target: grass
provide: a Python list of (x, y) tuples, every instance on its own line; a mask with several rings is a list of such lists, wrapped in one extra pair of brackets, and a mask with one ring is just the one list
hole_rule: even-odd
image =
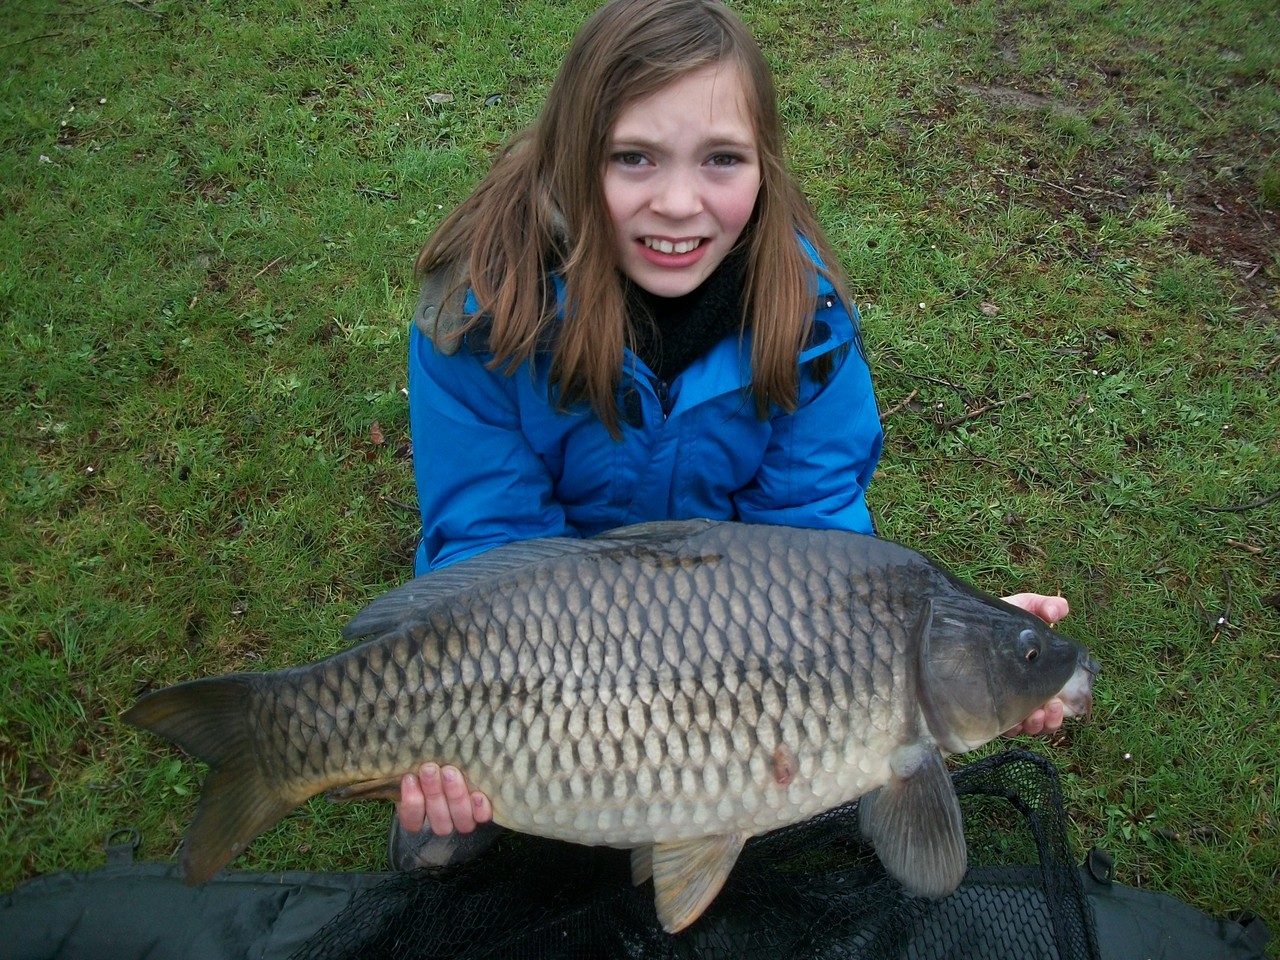
[[(199, 767), (116, 720), (144, 686), (315, 659), (340, 648), (339, 625), (373, 594), (406, 578), (416, 531), (403, 371), (413, 254), (445, 210), (468, 191), (498, 144), (535, 114), (568, 39), (591, 3), (306, 4), (272, 0), (74, 4), (29, 0), (0, 8), (0, 344), (0, 675), (1, 889), (43, 872), (100, 866), (102, 838), (122, 825), (141, 829), (145, 857), (169, 857), (191, 815)], [(889, 0), (852, 5), (781, 0), (740, 4), (777, 71), (793, 162), (854, 279), (885, 418), (888, 448), (871, 496), (885, 534), (930, 553), (988, 590), (1059, 589), (1073, 602), (1069, 629), (1104, 662), (1095, 715), (1041, 748), (1062, 768), (1077, 846), (1103, 845), (1116, 856), (1121, 881), (1170, 892), (1215, 915), (1250, 909), (1280, 924), (1280, 770), (1273, 747), (1280, 737), (1280, 443), (1280, 233), (1276, 159), (1280, 151), (1280, 18), (1265, 0), (1187, 3)], [(314, 802), (256, 843), (237, 865), (258, 869), (379, 869), (387, 811)]]

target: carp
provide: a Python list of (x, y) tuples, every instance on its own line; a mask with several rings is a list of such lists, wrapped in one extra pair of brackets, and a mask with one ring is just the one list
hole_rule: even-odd
[(400, 777), (427, 761), (457, 765), (492, 800), (494, 821), (513, 830), (585, 844), (631, 848), (634, 882), (653, 881), (658, 920), (671, 933), (690, 925), (717, 895), (746, 840), (860, 798), (861, 827), (889, 873), (914, 894), (943, 897), (959, 885), (968, 864), (960, 810), (943, 758), (987, 743), (1056, 695), (1071, 716), (1089, 711), (1097, 665), (1086, 649), (1021, 609), (971, 587), (915, 551), (883, 539), (847, 532), (714, 521), (664, 521), (621, 528), (590, 539), (552, 538), (506, 544), (411, 581), (377, 598), (347, 624), (344, 636), (368, 640), (309, 666), (198, 679), (149, 693), (125, 713), (124, 720), (172, 741), (210, 767), (180, 855), (186, 881), (204, 882), (291, 810), (324, 790), (340, 798), (397, 797)]

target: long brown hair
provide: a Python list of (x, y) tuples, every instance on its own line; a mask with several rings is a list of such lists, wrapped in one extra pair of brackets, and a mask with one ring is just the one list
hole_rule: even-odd
[[(704, 65), (723, 64), (737, 67), (754, 127), (762, 177), (756, 207), (740, 241), (748, 248), (742, 324), (752, 332), (752, 391), (758, 415), (766, 419), (773, 405), (795, 410), (799, 379), (797, 356), (808, 338), (816, 302), (813, 264), (797, 241), (797, 232), (813, 244), (840, 299), (848, 305), (847, 289), (832, 250), (786, 165), (772, 76), (759, 48), (744, 24), (719, 0), (612, 0), (593, 14), (575, 36), (537, 121), (508, 142), (477, 189), (443, 221), (416, 259), (420, 275), (452, 262), (465, 263), (466, 278), (488, 320), (492, 367), (511, 370), (554, 341), (550, 380), (562, 408), (585, 399), (615, 437), (621, 436), (616, 397), (624, 346), (632, 341), (603, 186), (607, 144), (618, 116), (630, 105)], [(564, 282), (563, 320), (553, 340), (547, 336), (548, 325), (556, 323), (557, 299), (548, 292), (546, 270), (554, 268)]]

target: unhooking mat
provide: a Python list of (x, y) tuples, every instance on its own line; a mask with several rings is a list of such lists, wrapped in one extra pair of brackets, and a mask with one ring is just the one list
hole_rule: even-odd
[(197, 889), (183, 886), (174, 865), (128, 863), (129, 843), (113, 847), (115, 862), (91, 873), (38, 877), (0, 898), (0, 955), (15, 960), (223, 960), (258, 957), (266, 960), (588, 958), (707, 960), (714, 958), (857, 958), (1109, 960), (1261, 960), (1268, 933), (1261, 921), (1216, 920), (1172, 898), (1111, 883), (1108, 861), (1096, 851), (1080, 869), (1070, 852), (1056, 771), (1046, 760), (1016, 749), (970, 765), (953, 777), (964, 809), (972, 865), (961, 888), (937, 902), (905, 895), (858, 838), (855, 804), (750, 842), (721, 894), (699, 921), (676, 937), (657, 926), (650, 886), (631, 887), (627, 853), (511, 835), (479, 860), (443, 871), (407, 874), (257, 873), (227, 871)]

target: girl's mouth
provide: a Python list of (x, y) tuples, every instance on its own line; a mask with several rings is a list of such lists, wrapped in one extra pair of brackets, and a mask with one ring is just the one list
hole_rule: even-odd
[(679, 255), (688, 253), (698, 248), (703, 242), (702, 238), (696, 238), (674, 241), (651, 237), (643, 237), (642, 242), (646, 248), (662, 254), (673, 255)]

